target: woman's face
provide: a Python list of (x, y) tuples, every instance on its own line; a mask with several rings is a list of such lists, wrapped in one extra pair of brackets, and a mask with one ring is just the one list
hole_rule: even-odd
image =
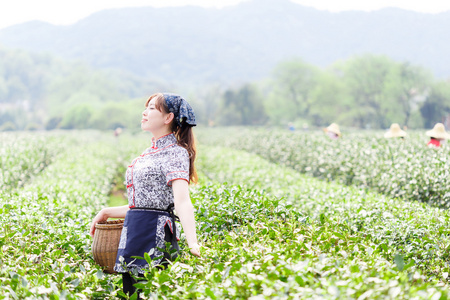
[(141, 127), (142, 130), (152, 132), (157, 131), (161, 129), (165, 126), (167, 126), (167, 120), (168, 114), (166, 114), (156, 109), (155, 104), (155, 98), (153, 98), (148, 104), (148, 105), (142, 114)]

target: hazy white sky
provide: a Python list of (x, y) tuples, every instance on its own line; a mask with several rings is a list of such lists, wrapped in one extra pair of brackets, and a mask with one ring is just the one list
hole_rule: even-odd
[[(110, 8), (145, 6), (153, 6), (158, 7), (167, 6), (198, 5), (206, 7), (221, 7), (229, 5), (233, 5), (245, 0), (75, 0), (0, 0), (0, 29), (12, 25), (34, 20), (40, 20), (59, 25), (66, 25), (71, 24), (97, 11)], [(437, 13), (450, 10), (450, 1), (446, 0), (291, 0), (300, 4), (334, 12), (346, 10), (362, 10), (367, 11), (376, 10), (385, 7), (395, 7), (427, 13)]]

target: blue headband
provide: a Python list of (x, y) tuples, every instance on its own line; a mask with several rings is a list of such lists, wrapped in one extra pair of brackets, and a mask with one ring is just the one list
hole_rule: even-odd
[(178, 126), (181, 127), (186, 124), (190, 126), (196, 126), (195, 116), (192, 108), (187, 101), (178, 95), (167, 93), (163, 93), (164, 98), (168, 107), (169, 111), (173, 113)]

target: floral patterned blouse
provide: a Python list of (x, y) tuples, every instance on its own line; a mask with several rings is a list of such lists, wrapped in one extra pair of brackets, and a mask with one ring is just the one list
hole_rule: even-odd
[(187, 150), (177, 144), (176, 136), (172, 133), (157, 139), (153, 138), (151, 147), (147, 149), (128, 166), (126, 174), (127, 191), (129, 206), (131, 208), (152, 208), (166, 210), (168, 206), (174, 202), (173, 191), (171, 186), (173, 180), (182, 179), (189, 182), (189, 156)]

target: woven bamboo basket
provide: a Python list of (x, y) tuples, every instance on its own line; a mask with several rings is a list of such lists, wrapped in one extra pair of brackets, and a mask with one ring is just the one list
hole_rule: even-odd
[(94, 235), (92, 247), (92, 251), (95, 262), (104, 268), (104, 272), (112, 274), (116, 273), (113, 268), (115, 264), (119, 243), (124, 221), (125, 220), (111, 220), (113, 221), (100, 222), (96, 224), (96, 229)]

